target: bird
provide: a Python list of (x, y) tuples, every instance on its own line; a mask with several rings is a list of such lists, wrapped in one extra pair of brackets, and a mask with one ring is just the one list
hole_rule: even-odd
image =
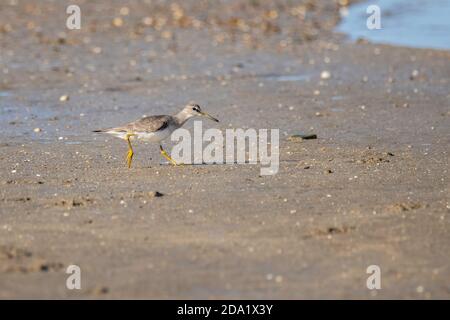
[(95, 133), (106, 133), (127, 141), (128, 147), (128, 152), (126, 158), (128, 168), (131, 168), (132, 161), (134, 154), (131, 141), (133, 139), (149, 142), (158, 142), (159, 144), (161, 154), (174, 166), (180, 165), (163, 149), (161, 142), (172, 134), (172, 132), (181, 127), (191, 118), (197, 116), (203, 116), (215, 122), (219, 122), (219, 120), (207, 113), (203, 111), (199, 105), (194, 103), (189, 103), (179, 112), (175, 115), (158, 115), (146, 116), (132, 122), (130, 122), (121, 126), (97, 130), (94, 130)]

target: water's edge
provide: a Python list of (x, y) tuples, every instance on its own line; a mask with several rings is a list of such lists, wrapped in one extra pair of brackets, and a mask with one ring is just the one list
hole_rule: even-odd
[[(363, 38), (375, 43), (387, 44), (418, 48), (425, 48), (450, 50), (450, 0), (436, 0), (432, 1), (418, 0), (373, 0), (354, 3), (347, 8), (341, 9), (341, 22), (336, 26), (336, 31), (347, 35), (352, 41)], [(369, 5), (376, 5), (380, 7), (381, 30), (368, 30), (366, 23), (369, 16), (366, 11)]]

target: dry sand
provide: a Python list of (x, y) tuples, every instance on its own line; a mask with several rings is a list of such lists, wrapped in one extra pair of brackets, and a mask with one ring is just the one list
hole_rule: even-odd
[[(449, 171), (450, 116), (449, 101), (450, 52), (402, 48), (364, 43), (347, 43), (343, 37), (331, 32), (338, 20), (337, 5), (332, 1), (280, 1), (277, 6), (261, 1), (238, 1), (209, 4), (205, 1), (182, 1), (183, 9), (160, 0), (144, 5), (142, 1), (69, 1), (82, 7), (82, 30), (65, 30), (65, 1), (28, 1), (0, 3), (0, 173), (0, 298), (342, 298), (450, 298)], [(207, 165), (171, 167), (160, 158), (157, 145), (138, 144), (132, 169), (125, 168), (126, 143), (118, 139), (92, 134), (92, 130), (133, 120), (144, 114), (173, 113), (191, 99), (222, 120), (217, 128), (280, 128), (280, 171), (274, 176), (260, 176), (260, 165)], [(65, 268), (74, 263), (82, 269), (82, 290), (67, 290)], [(366, 289), (366, 267), (375, 264), (382, 270), (382, 289), (373, 291)], [(319, 139), (303, 141), (288, 140), (289, 136), (298, 132), (316, 133)], [(331, 78), (323, 81), (320, 76), (322, 71), (330, 71)], [(161, 192), (163, 197), (153, 197), (149, 192)], [(204, 121), (205, 128), (216, 124)]]

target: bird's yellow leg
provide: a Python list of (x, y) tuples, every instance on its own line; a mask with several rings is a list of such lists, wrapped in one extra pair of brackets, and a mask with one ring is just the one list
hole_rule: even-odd
[(126, 138), (128, 145), (129, 149), (127, 155), (127, 162), (128, 168), (131, 168), (132, 159), (134, 154), (130, 140), (130, 137), (135, 135), (133, 134), (128, 134), (127, 133)]
[(172, 162), (172, 165), (176, 166), (178, 165), (170, 156), (163, 148), (161, 144), (160, 146), (161, 153), (171, 164)]

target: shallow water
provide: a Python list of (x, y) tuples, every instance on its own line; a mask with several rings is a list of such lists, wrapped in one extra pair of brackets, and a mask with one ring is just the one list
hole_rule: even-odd
[(11, 95), (10, 92), (6, 91), (0, 91), (0, 97), (7, 97)]
[(300, 74), (296, 74), (292, 75), (274, 75), (266, 76), (265, 79), (275, 81), (285, 82), (296, 81), (305, 81), (309, 79), (309, 77), (308, 75)]
[[(443, 49), (450, 50), (450, 0), (372, 0), (358, 3), (349, 7), (347, 12), (343, 11), (341, 24), (337, 26), (337, 31), (345, 33), (353, 40), (360, 38), (364, 38), (373, 42), (405, 46), (410, 47)], [(368, 5), (378, 5), (381, 10), (381, 30), (369, 30), (366, 25), (366, 21), (369, 16), (366, 12)]]

